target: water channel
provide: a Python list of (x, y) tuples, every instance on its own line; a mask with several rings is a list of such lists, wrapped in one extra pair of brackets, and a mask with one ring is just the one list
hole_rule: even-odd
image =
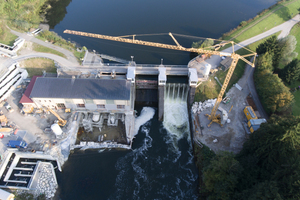
[[(69, 159), (63, 167), (63, 172), (58, 175), (59, 188), (56, 199), (69, 200), (98, 199), (197, 199), (197, 188), (198, 176), (196, 167), (193, 162), (192, 150), (187, 123), (187, 115), (183, 85), (174, 89), (170, 86), (166, 97), (165, 114), (165, 121), (160, 123), (157, 119), (157, 107), (136, 106), (139, 118), (139, 129), (131, 151), (119, 151), (113, 150), (76, 152), (70, 155)], [(164, 64), (187, 64), (190, 58), (189, 53), (133, 45), (71, 35), (63, 34), (63, 30), (68, 29), (116, 36), (133, 34), (166, 33), (170, 32), (180, 34), (202, 37), (218, 38), (224, 33), (235, 27), (242, 21), (254, 17), (257, 13), (274, 4), (277, 0), (197, 0), (189, 0), (185, 1), (175, 0), (153, 0), (149, 1), (131, 0), (103, 0), (99, 1), (93, 0), (65, 0), (61, 6), (68, 6), (60, 9), (66, 15), (61, 15), (59, 19), (55, 16), (49, 16), (53, 30), (66, 39), (70, 39), (91, 50), (95, 50), (100, 53), (111, 55), (130, 60), (130, 56), (134, 56), (134, 60), (138, 63), (160, 64), (162, 57)], [(168, 36), (162, 35), (155, 36), (144, 36), (137, 38), (150, 41), (174, 44)], [(176, 37), (183, 46), (190, 47), (193, 41), (198, 41), (200, 38), (182, 37)]]

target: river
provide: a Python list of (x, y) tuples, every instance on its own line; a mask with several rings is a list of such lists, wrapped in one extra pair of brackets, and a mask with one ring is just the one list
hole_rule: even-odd
[[(197, 199), (198, 176), (196, 167), (193, 161), (191, 142), (188, 129), (177, 126), (171, 122), (180, 121), (183, 125), (187, 119), (187, 110), (180, 102), (168, 101), (166, 107), (169, 111), (163, 123), (157, 120), (157, 107), (151, 107), (135, 106), (139, 116), (143, 119), (133, 144), (132, 150), (128, 151), (107, 150), (103, 151), (77, 151), (71, 155), (63, 167), (63, 171), (57, 175), (59, 187), (57, 194), (57, 199), (67, 200), (98, 199)], [(198, 37), (176, 37), (183, 46), (190, 47), (192, 42), (199, 40), (203, 37), (218, 38), (224, 33), (235, 27), (242, 21), (254, 17), (257, 13), (274, 4), (276, 0), (192, 0), (143, 0), (84, 0), (65, 0), (66, 2), (61, 9), (62, 14), (59, 20), (53, 16), (52, 30), (64, 38), (68, 39), (97, 52), (114, 56), (129, 60), (134, 56), (134, 60), (138, 63), (160, 64), (162, 57), (164, 64), (187, 64), (190, 58), (189, 53), (128, 44), (64, 34), (62, 32), (66, 29), (117, 36), (135, 34), (174, 33)], [(172, 39), (166, 35), (139, 36), (137, 39), (173, 44)]]

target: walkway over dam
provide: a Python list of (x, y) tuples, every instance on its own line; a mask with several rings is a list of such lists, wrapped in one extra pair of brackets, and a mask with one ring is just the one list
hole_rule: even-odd
[(67, 73), (72, 71), (73, 72), (89, 73), (101, 72), (105, 74), (109, 73), (126, 74), (127, 74), (127, 72), (128, 68), (133, 67), (135, 68), (135, 74), (138, 75), (158, 75), (159, 73), (159, 68), (165, 68), (166, 70), (166, 75), (179, 76), (188, 76), (189, 74), (189, 67), (188, 69), (186, 65), (154, 65), (144, 64), (130, 65), (114, 64), (112, 65), (108, 63), (109, 64), (95, 66), (95, 65), (82, 66), (72, 67), (66, 67), (58, 68), (59, 71)]

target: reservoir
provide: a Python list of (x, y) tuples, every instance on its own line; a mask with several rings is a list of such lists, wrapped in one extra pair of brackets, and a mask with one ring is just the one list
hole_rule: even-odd
[[(165, 120), (161, 122), (157, 120), (158, 111), (155, 103), (148, 102), (144, 104), (139, 104), (135, 106), (138, 118), (136, 124), (138, 128), (131, 151), (114, 150), (75, 151), (63, 167), (63, 171), (57, 175), (59, 186), (56, 199), (68, 200), (95, 199), (189, 199), (197, 199), (198, 175), (193, 158), (192, 146), (189, 131), (187, 109), (184, 97), (180, 97), (180, 101), (175, 99), (176, 95), (169, 95), (165, 100)], [(169, 36), (161, 34), (169, 32), (197, 37), (175, 37), (182, 46), (190, 47), (192, 43), (199, 40), (203, 37), (218, 38), (224, 33), (234, 28), (242, 21), (251, 18), (264, 9), (274, 4), (277, 0), (255, 0), (251, 1), (243, 0), (189, 0), (185, 1), (173, 0), (100, 0), (65, 0), (59, 5), (60, 15), (50, 16), (48, 20), (54, 31), (64, 38), (75, 42), (91, 50), (129, 60), (134, 56), (134, 62), (146, 64), (160, 64), (162, 59), (164, 64), (186, 65), (190, 59), (189, 53), (121, 43), (71, 35), (61, 33), (66, 29), (117, 36), (136, 34), (159, 34), (150, 36), (144, 35), (136, 39), (172, 44), (172, 40)]]

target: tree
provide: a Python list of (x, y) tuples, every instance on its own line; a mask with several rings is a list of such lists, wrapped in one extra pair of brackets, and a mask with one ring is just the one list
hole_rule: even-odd
[[(262, 181), (273, 181), (277, 183), (278, 192), (283, 199), (300, 199), (300, 151), (300, 118), (292, 116), (281, 116), (273, 115), (268, 121), (268, 122), (261, 125), (260, 129), (251, 134), (249, 140), (245, 142), (242, 150), (238, 156), (238, 160), (243, 160), (243, 158), (251, 155), (257, 159), (256, 168), (260, 170), (257, 177), (257, 180)], [(243, 188), (242, 192), (250, 187), (245, 185)], [(245, 162), (239, 162), (243, 164)], [(272, 188), (276, 190), (276, 187)]]
[(278, 41), (278, 47), (283, 50), (281, 50), (281, 58), (282, 56), (281, 62), (285, 65), (286, 65), (292, 61), (293, 59), (294, 58), (298, 56), (298, 53), (293, 51), (297, 48), (296, 47), (297, 41), (295, 37), (296, 36), (290, 35), (283, 38)]
[(228, 152), (222, 152), (213, 158), (208, 166), (204, 168), (203, 173), (203, 179), (206, 188), (210, 193), (209, 199), (231, 199), (232, 195), (233, 195), (238, 182), (238, 178), (240, 173), (241, 173), (242, 169), (238, 161), (235, 159), (233, 154)]
[(236, 193), (234, 197), (234, 199), (241, 200), (239, 199), (248, 200), (255, 200), (259, 199), (272, 200), (282, 200), (282, 198), (280, 194), (279, 193), (279, 189), (277, 186), (277, 182), (275, 181), (266, 181), (259, 183), (255, 184), (252, 188), (248, 189), (246, 189), (240, 193)]
[(272, 73), (274, 69), (273, 66), (272, 58), (273, 56), (271, 53), (267, 52), (265, 53), (258, 58), (257, 63), (257, 69), (262, 70), (267, 70), (265, 69), (272, 71)]
[(291, 84), (295, 81), (297, 81), (300, 77), (300, 61), (297, 59), (295, 59), (287, 65), (285, 67), (281, 75), (282, 78), (286, 83)]
[(205, 41), (201, 40), (197, 42), (193, 42), (192, 45), (193, 48), (204, 48), (209, 47), (214, 45), (214, 40), (210, 39), (207, 39), (203, 40)]
[(289, 88), (285, 86), (281, 79), (279, 78), (277, 74), (272, 74), (271, 70), (263, 70), (256, 73), (255, 79), (257, 91), (265, 108), (267, 112), (271, 113), (284, 111), (291, 106), (294, 101), (294, 97), (289, 90)]
[(266, 53), (267, 52), (272, 55), (273, 55), (272, 59), (273, 67), (274, 67), (276, 71), (282, 56), (281, 57), (282, 49), (279, 45), (279, 43), (276, 36), (271, 36), (273, 37), (268, 38), (265, 42), (261, 43), (256, 49), (257, 54), (261, 55)]
[(276, 49), (278, 48), (278, 44), (277, 37), (275, 36), (273, 36), (269, 38), (264, 42), (258, 45), (258, 47), (256, 49), (257, 54), (261, 55), (266, 53), (267, 52), (271, 53)]

